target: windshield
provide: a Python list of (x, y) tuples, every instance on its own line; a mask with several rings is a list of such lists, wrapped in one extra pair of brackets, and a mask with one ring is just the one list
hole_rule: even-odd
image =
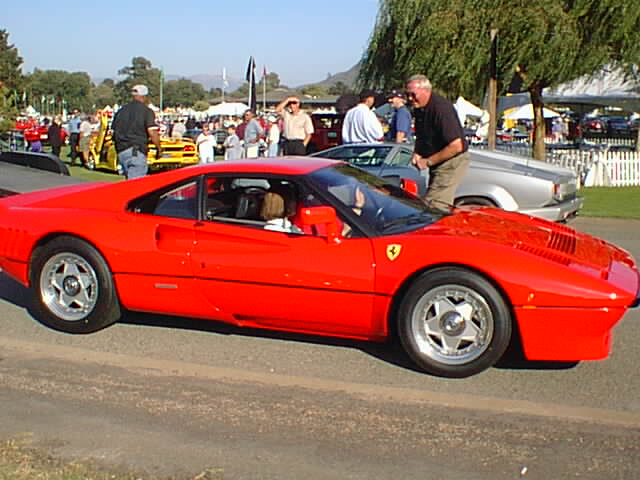
[(389, 154), (392, 148), (391, 146), (384, 146), (349, 145), (316, 154), (314, 156), (342, 160), (359, 167), (376, 167), (382, 165), (384, 161)]
[(322, 169), (312, 173), (309, 178), (321, 190), (327, 193), (340, 204), (351, 209), (380, 234), (390, 234), (422, 227), (426, 224), (430, 224), (449, 214), (449, 209), (445, 211), (429, 207), (419, 198), (388, 182), (363, 170), (344, 164), (340, 164), (335, 166)]

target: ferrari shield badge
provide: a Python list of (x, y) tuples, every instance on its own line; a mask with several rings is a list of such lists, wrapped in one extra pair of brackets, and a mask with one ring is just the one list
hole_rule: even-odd
[(393, 260), (397, 259), (401, 252), (402, 246), (398, 244), (391, 244), (387, 246), (386, 251), (387, 256), (390, 261), (395, 261)]

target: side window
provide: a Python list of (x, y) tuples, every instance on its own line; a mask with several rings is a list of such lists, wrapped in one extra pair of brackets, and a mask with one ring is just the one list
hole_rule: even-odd
[(155, 215), (188, 219), (197, 219), (197, 205), (198, 191), (197, 184), (195, 181), (176, 188), (165, 193), (160, 196), (156, 207), (152, 213)]
[(290, 233), (303, 233), (294, 227), (298, 208), (301, 204), (302, 200), (301, 190), (296, 183), (284, 178), (227, 177), (206, 179), (207, 193), (204, 214), (205, 221), (220, 222), (271, 230), (286, 231)]
[(411, 166), (411, 161), (412, 153), (406, 150), (398, 150), (389, 163), (390, 165), (399, 166)]
[(128, 210), (137, 213), (154, 215), (177, 218), (191, 219), (193, 220), (197, 219), (198, 189), (197, 179), (191, 181), (153, 192), (135, 200), (130, 205)]

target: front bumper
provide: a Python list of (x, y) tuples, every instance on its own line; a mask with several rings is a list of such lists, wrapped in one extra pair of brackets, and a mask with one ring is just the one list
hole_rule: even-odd
[(559, 222), (563, 222), (576, 216), (583, 205), (584, 201), (583, 197), (576, 197), (561, 203), (538, 208), (522, 209), (518, 211), (520, 213), (543, 218), (550, 221)]
[(625, 313), (627, 308), (589, 308), (569, 307), (559, 308), (547, 307), (529, 308), (517, 307), (515, 311), (525, 356), (528, 360), (565, 361), (596, 360), (606, 358), (610, 353), (612, 337), (612, 329)]

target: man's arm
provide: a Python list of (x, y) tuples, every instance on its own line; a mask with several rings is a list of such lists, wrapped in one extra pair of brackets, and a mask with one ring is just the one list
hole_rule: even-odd
[(313, 123), (310, 116), (305, 114), (305, 127), (304, 125), (305, 136), (303, 140), (303, 143), (305, 147), (308, 145), (311, 140), (314, 130)]
[(276, 107), (276, 111), (279, 115), (283, 115), (285, 111), (285, 107), (287, 106), (290, 101), (297, 100), (297, 98), (293, 96), (289, 96), (282, 100)]
[(159, 130), (156, 126), (152, 126), (147, 129), (147, 130), (149, 137), (154, 145), (155, 145), (158, 156), (161, 154), (161, 146), (160, 139)]
[(461, 138), (456, 138), (441, 150), (428, 157), (423, 157), (414, 151), (412, 159), (412, 164), (416, 165), (420, 169), (430, 168), (439, 164), (463, 152), (464, 150), (464, 144)]
[(395, 141), (397, 143), (404, 143), (406, 136), (405, 132), (401, 131), (397, 131)]

